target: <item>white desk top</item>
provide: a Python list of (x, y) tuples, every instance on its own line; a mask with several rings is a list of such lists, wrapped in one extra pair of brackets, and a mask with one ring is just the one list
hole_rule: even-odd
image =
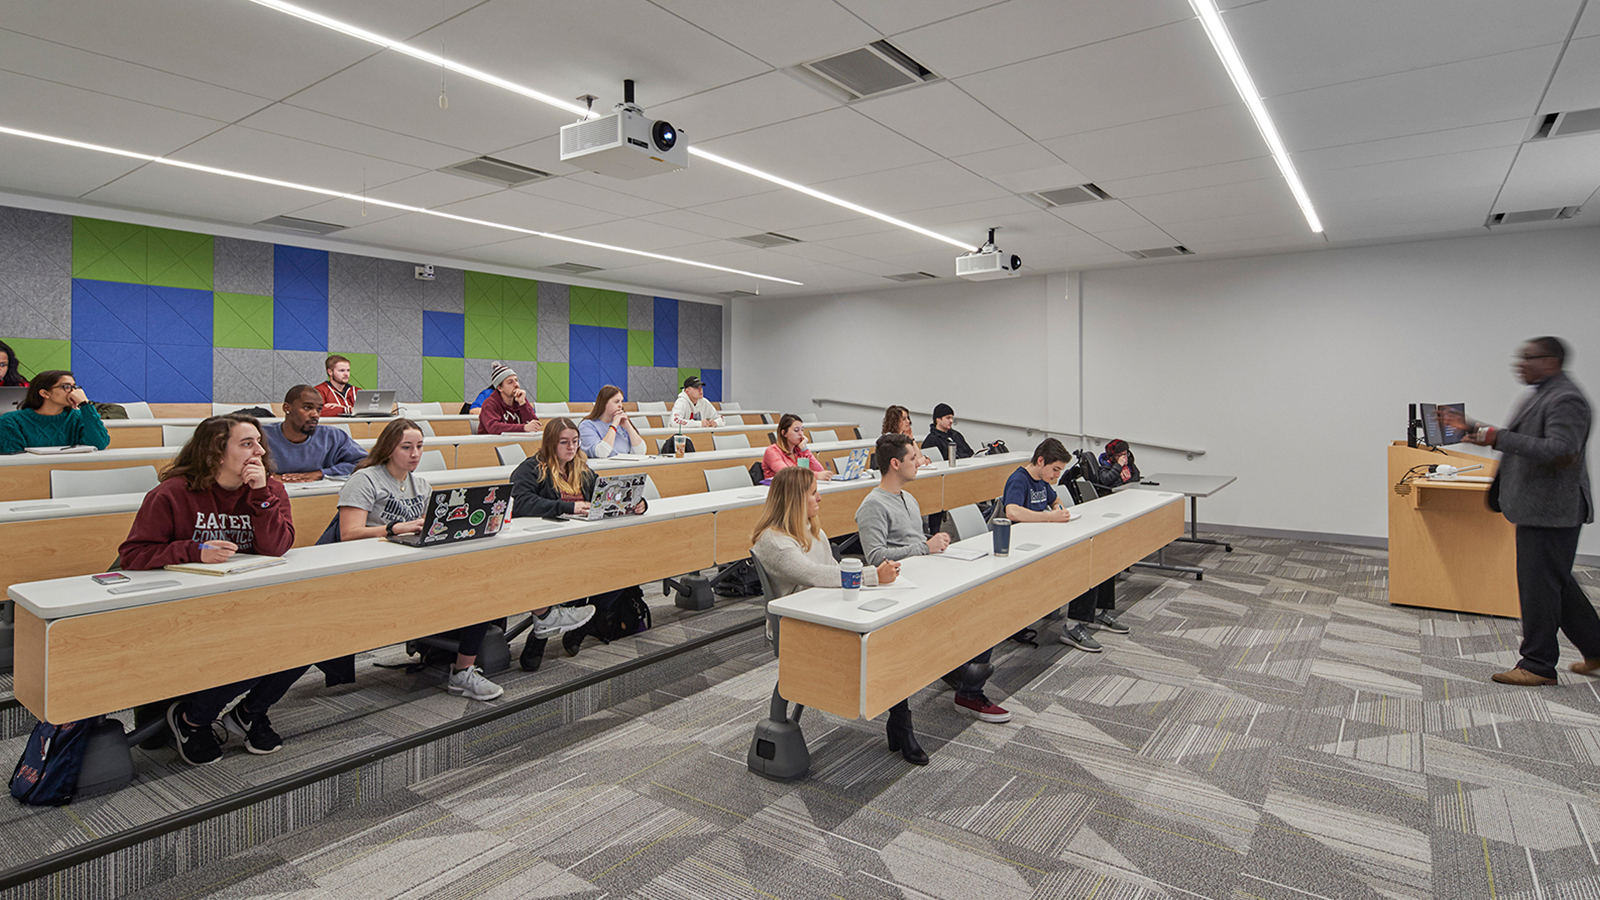
[[(884, 587), (861, 590), (857, 597), (846, 599), (841, 588), (811, 588), (768, 603), (768, 612), (863, 634), (876, 630), (1025, 565), (1080, 542), (1121, 523), (1182, 500), (1180, 493), (1148, 491), (1117, 494), (1072, 507), (1076, 518), (1068, 523), (1017, 523), (1012, 526), (1010, 555), (1002, 558), (989, 555), (970, 561), (919, 555), (902, 561), (901, 574), (917, 587), (911, 588)], [(992, 536), (988, 533), (959, 542), (953, 546), (992, 550)], [(896, 600), (895, 606), (876, 611), (862, 610), (861, 605), (877, 599)], [(1038, 544), (1037, 550), (1021, 551), (1019, 545)]]
[[(411, 562), (423, 557), (466, 553), (566, 536), (764, 504), (768, 488), (755, 486), (727, 491), (698, 493), (652, 500), (647, 514), (592, 522), (515, 518), (502, 533), (490, 538), (420, 549), (380, 540), (366, 540), (289, 550), (286, 564), (223, 577), (157, 570), (125, 572), (131, 581), (120, 586), (169, 581), (177, 584), (115, 595), (85, 575), (10, 585), (8, 595), (29, 612), (46, 620), (197, 597)], [(954, 470), (939, 466), (939, 475), (964, 469), (1016, 465), (1025, 454), (1010, 454), (964, 461)], [(824, 493), (850, 491), (877, 483), (873, 478), (822, 483)], [(450, 471), (456, 473), (475, 471), (480, 475), (509, 479), (512, 466)], [(435, 487), (447, 486), (443, 479), (428, 478)], [(323, 486), (326, 494), (337, 490), (337, 484)], [(723, 451), (731, 456), (753, 451)], [(663, 457), (663, 465), (677, 460)]]
[[(103, 420), (108, 429), (139, 427), (180, 426), (194, 427), (203, 422), (204, 418), (131, 418)], [(321, 417), (319, 424), (385, 423), (400, 416), (383, 416), (381, 417)], [(423, 414), (406, 416), (414, 420), (434, 422), (449, 421), (476, 422), (479, 418), (475, 415), (439, 414)], [(265, 424), (279, 423), (284, 420), (280, 417), (261, 417), (257, 419)]]
[(1157, 485), (1131, 484), (1123, 486), (1130, 490), (1163, 491), (1180, 493), (1190, 497), (1209, 497), (1237, 480), (1237, 476), (1227, 475), (1157, 473), (1142, 475), (1142, 481), (1156, 481)]
[[(88, 462), (128, 462), (167, 460), (175, 456), (181, 448), (176, 446), (118, 448), (60, 455), (42, 455), (26, 453), (0, 455), (0, 466), (40, 465), (57, 466)], [(519, 442), (538, 435), (518, 434), (490, 435), (470, 435), (439, 435), (425, 438), (425, 444), (438, 445), (499, 445)], [(377, 438), (354, 439), (358, 446), (369, 450), (375, 445)]]

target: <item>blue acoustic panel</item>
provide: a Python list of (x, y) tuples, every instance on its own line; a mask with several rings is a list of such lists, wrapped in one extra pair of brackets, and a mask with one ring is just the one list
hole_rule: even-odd
[(701, 377), (703, 383), (705, 398), (712, 401), (719, 402), (723, 401), (722, 382), (722, 371), (718, 369), (701, 368)]
[(628, 378), (626, 329), (595, 326), (569, 325), (569, 396), (576, 402), (592, 400), (603, 386), (610, 384), (626, 389)]
[(655, 366), (675, 368), (679, 365), (678, 358), (678, 301), (657, 296), (654, 300), (654, 356), (653, 361)]
[(211, 347), (182, 344), (151, 344), (147, 346), (145, 377), (145, 401), (159, 403), (185, 403), (212, 402), (213, 366), (213, 351)]
[(76, 382), (84, 388), (90, 399), (99, 402), (121, 403), (145, 400), (146, 370), (146, 346), (142, 343), (73, 340), (72, 345), (73, 372)]
[(325, 304), (329, 296), (329, 252), (280, 245), (276, 245), (274, 255), (273, 295), (277, 298), (290, 298), (306, 300), (320, 300)]
[(290, 298), (279, 296), (274, 298), (274, 349), (281, 350), (328, 351), (328, 312), (326, 299), (319, 300)]
[[(80, 279), (73, 279), (72, 337), (78, 341), (135, 343), (143, 345), (147, 332), (147, 287), (143, 285)], [(144, 387), (141, 379), (138, 388)]]
[(209, 347), (213, 346), (213, 324), (214, 304), (212, 291), (182, 288), (148, 287), (147, 302), (147, 334), (161, 343)]
[(422, 352), (425, 357), (465, 357), (464, 340), (465, 316), (461, 313), (423, 311), (423, 335)]

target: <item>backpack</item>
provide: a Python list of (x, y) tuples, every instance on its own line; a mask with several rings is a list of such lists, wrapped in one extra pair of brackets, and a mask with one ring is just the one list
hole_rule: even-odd
[(714, 589), (715, 595), (730, 598), (748, 598), (762, 595), (760, 580), (756, 572), (754, 561), (748, 557), (732, 564), (728, 570), (722, 574)]
[(10, 789), (13, 797), (28, 805), (57, 806), (70, 803), (75, 792), (89, 738), (101, 716), (57, 725), (40, 722), (33, 728), (10, 782)]
[(590, 626), (590, 632), (606, 643), (648, 630), (652, 624), (651, 613), (640, 588), (636, 586), (621, 590), (610, 607), (609, 614), (604, 616), (598, 615)]

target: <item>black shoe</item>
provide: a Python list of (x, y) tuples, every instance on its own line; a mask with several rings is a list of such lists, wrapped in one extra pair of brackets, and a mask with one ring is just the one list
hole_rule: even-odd
[(246, 748), (251, 754), (265, 755), (277, 752), (282, 746), (282, 738), (272, 729), (266, 713), (252, 715), (242, 709), (242, 704), (236, 706), (222, 720), (227, 733), (243, 739)]
[(182, 714), (183, 700), (173, 701), (166, 711), (166, 719), (176, 739), (175, 746), (180, 758), (192, 765), (208, 765), (221, 758), (222, 750), (209, 722), (201, 725), (192, 725), (185, 721)]
[(920, 746), (914, 733), (909, 711), (899, 715), (892, 709), (887, 728), (888, 745), (891, 752), (899, 751), (905, 760), (913, 765), (926, 766), (929, 762), (929, 756)]
[(581, 629), (573, 631), (570, 631), (563, 634), (562, 639), (563, 650), (568, 657), (576, 657), (580, 650), (586, 633)]
[(536, 672), (540, 668), (548, 641), (546, 639), (530, 637), (525, 644), (520, 657), (520, 666), (523, 671), (530, 672)]

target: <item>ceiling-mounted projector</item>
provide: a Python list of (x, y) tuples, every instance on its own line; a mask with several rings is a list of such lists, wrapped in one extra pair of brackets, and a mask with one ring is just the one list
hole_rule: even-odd
[(956, 276), (970, 280), (986, 280), (1007, 277), (1015, 277), (1022, 263), (1020, 256), (1005, 253), (997, 248), (994, 237), (997, 228), (990, 228), (987, 242), (977, 250), (956, 257)]
[(634, 179), (687, 168), (688, 163), (688, 145), (683, 134), (668, 122), (648, 119), (634, 102), (634, 84), (631, 79), (624, 81), (624, 99), (609, 115), (588, 119), (560, 127), (560, 160), (597, 173), (621, 179)]

